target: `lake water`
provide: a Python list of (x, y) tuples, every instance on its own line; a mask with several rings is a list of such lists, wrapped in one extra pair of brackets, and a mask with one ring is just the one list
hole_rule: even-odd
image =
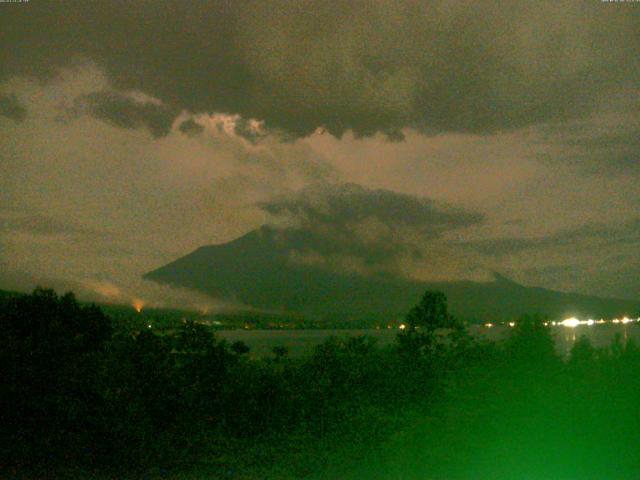
[[(376, 338), (379, 346), (389, 345), (395, 342), (399, 329), (321, 330), (316, 329), (308, 330), (239, 330), (221, 330), (216, 333), (217, 337), (231, 342), (239, 340), (251, 347), (251, 355), (255, 357), (272, 355), (272, 349), (276, 346), (284, 346), (288, 348), (290, 356), (301, 356), (312, 352), (314, 347), (332, 336), (344, 338), (365, 335)], [(614, 341), (616, 334), (620, 334), (621, 340), (625, 343), (629, 338), (640, 343), (640, 324), (632, 323), (629, 324), (580, 325), (574, 328), (561, 326), (549, 327), (556, 341), (556, 346), (560, 354), (567, 354), (577, 339), (583, 335), (587, 336), (595, 347), (607, 347)], [(475, 325), (469, 327), (469, 331), (474, 337), (497, 341), (507, 338), (513, 329), (507, 326), (500, 326), (488, 327)]]

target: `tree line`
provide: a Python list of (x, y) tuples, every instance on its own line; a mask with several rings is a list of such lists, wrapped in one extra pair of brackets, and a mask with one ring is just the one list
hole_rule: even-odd
[(303, 358), (289, 358), (285, 348), (276, 348), (271, 357), (250, 360), (246, 344), (218, 341), (210, 328), (186, 320), (174, 335), (161, 335), (150, 330), (115, 330), (109, 317), (97, 307), (80, 304), (71, 293), (59, 296), (53, 290), (37, 289), (33, 293), (0, 301), (0, 469), (11, 472), (77, 468), (100, 471), (126, 472), (130, 476), (153, 469), (164, 471), (191, 467), (205, 461), (212, 474), (238, 469), (263, 471), (282, 461), (293, 479), (323, 470), (333, 454), (358, 458), (385, 444), (386, 439), (427, 412), (479, 372), (495, 372), (501, 378), (542, 378), (559, 372), (580, 388), (590, 382), (608, 382), (607, 372), (627, 369), (640, 363), (635, 345), (619, 343), (606, 350), (596, 350), (585, 340), (578, 341), (567, 363), (556, 355), (551, 334), (538, 317), (524, 317), (509, 339), (500, 345), (471, 339), (463, 325), (449, 314), (445, 295), (428, 291), (406, 317), (407, 329), (401, 332), (395, 345), (379, 349), (372, 337), (330, 338)]

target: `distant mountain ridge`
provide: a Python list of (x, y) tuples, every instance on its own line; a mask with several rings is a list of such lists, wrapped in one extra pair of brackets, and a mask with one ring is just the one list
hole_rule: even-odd
[(640, 310), (640, 302), (555, 291), (538, 287), (525, 287), (499, 274), (490, 282), (459, 281), (443, 282), (424, 282), (390, 276), (366, 276), (354, 273), (336, 273), (315, 266), (290, 263), (290, 252), (305, 250), (304, 235), (288, 235), (268, 227), (262, 227), (225, 244), (204, 246), (164, 266), (145, 274), (143, 278), (162, 284), (192, 289), (215, 297), (233, 300), (254, 308), (300, 314), (317, 318), (370, 319), (376, 321), (402, 317), (418, 300), (425, 290), (441, 290), (447, 295), (452, 313), (462, 319), (479, 322), (509, 320), (526, 313), (540, 313), (556, 319), (571, 315), (587, 318), (610, 318), (614, 316), (637, 315)]

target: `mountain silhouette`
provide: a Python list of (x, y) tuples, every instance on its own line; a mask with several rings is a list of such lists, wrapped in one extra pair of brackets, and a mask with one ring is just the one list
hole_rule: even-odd
[(162, 284), (191, 289), (219, 298), (235, 301), (254, 308), (308, 316), (316, 318), (369, 319), (376, 321), (401, 318), (419, 299), (425, 290), (440, 290), (447, 295), (452, 313), (462, 319), (473, 322), (510, 320), (527, 313), (540, 313), (554, 320), (573, 315), (585, 318), (610, 318), (614, 316), (633, 315), (639, 311), (639, 302), (555, 291), (543, 288), (523, 286), (495, 272), (493, 281), (481, 282), (470, 281), (424, 282), (391, 275), (370, 276), (354, 273), (338, 273), (316, 266), (291, 262), (291, 253), (308, 250), (305, 231), (279, 230), (264, 226), (225, 244), (204, 246), (168, 264), (146, 274), (143, 278)]

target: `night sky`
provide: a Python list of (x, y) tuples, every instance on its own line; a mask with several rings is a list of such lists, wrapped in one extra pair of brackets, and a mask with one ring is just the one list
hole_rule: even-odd
[(316, 247), (301, 260), (364, 273), (383, 271), (426, 280), (490, 279), (494, 270), (523, 284), (633, 299), (640, 296), (640, 3), (592, 0), (499, 2), (367, 0), (293, 1), (35, 1), (0, 4), (0, 288), (27, 289), (39, 283), (76, 291), (88, 298), (129, 302), (133, 298), (187, 305), (203, 303), (205, 299), (142, 281), (140, 276), (203, 245), (227, 242), (265, 224), (312, 233)]

